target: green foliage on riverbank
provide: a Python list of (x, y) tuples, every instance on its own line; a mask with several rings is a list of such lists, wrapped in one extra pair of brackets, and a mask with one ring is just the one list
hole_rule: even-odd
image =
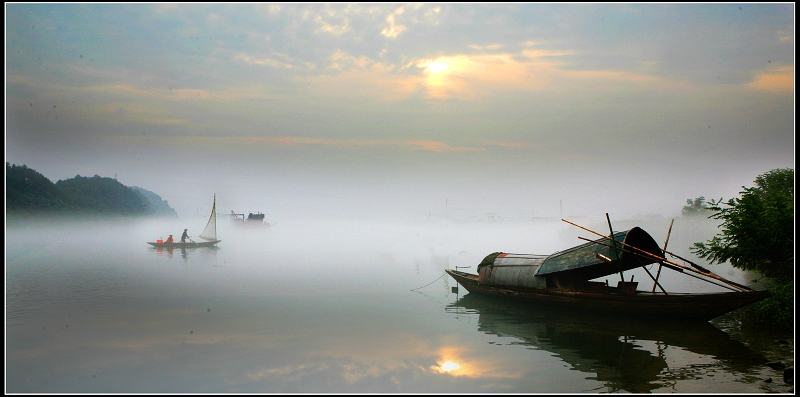
[(757, 326), (768, 326), (780, 328), (793, 329), (794, 321), (794, 309), (793, 311), (794, 300), (793, 281), (785, 280), (781, 280), (776, 282), (768, 287), (773, 296), (755, 304), (747, 311), (747, 317), (751, 322)]
[(733, 198), (726, 201), (711, 202), (709, 218), (721, 220), (721, 233), (704, 243), (696, 242), (690, 250), (700, 257), (708, 259), (712, 264), (728, 261), (735, 267), (744, 270), (760, 272), (769, 277), (784, 279), (793, 277), (794, 269), (794, 171), (790, 169), (775, 169), (757, 177), (755, 181), (756, 186), (749, 188), (743, 187), (740, 198)]
[(145, 216), (160, 215), (177, 216), (177, 213), (155, 194), (140, 188), (124, 186), (115, 179), (97, 176), (85, 177), (77, 175), (73, 178), (58, 181), (54, 183), (35, 170), (24, 165), (19, 166), (6, 163), (6, 214), (12, 216), (106, 216), (110, 215), (123, 216)]
[(767, 277), (772, 296), (748, 308), (748, 318), (753, 324), (792, 328), (794, 321), (794, 295), (793, 291), (794, 267), (794, 169), (775, 169), (758, 176), (753, 187), (743, 187), (740, 197), (722, 201), (711, 202), (709, 218), (722, 221), (721, 232), (706, 242), (694, 243), (690, 250), (702, 258), (708, 259), (711, 264), (729, 261), (733, 267), (762, 274)]

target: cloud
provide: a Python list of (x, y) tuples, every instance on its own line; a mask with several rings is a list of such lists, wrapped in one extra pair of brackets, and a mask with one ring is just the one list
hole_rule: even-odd
[[(452, 146), (446, 142), (433, 140), (380, 140), (358, 139), (339, 139), (289, 136), (267, 137), (234, 136), (224, 137), (192, 136), (161, 137), (118, 136), (103, 137), (103, 139), (121, 144), (143, 144), (147, 142), (157, 142), (163, 145), (173, 145), (185, 148), (192, 146), (203, 147), (219, 147), (263, 145), (277, 147), (290, 147), (315, 146), (346, 150), (354, 150), (381, 147), (397, 148), (416, 151), (424, 151), (437, 153), (460, 152), (479, 152), (486, 151), (487, 147), (477, 146)], [(506, 143), (494, 142), (488, 145), (510, 148), (519, 148), (530, 147), (524, 143)]]
[(283, 60), (267, 57), (258, 57), (243, 53), (239, 53), (233, 57), (233, 60), (243, 62), (249, 65), (264, 66), (280, 69), (295, 69), (310, 70), (315, 68), (314, 63), (301, 61), (285, 54), (277, 53), (272, 54), (278, 57), (285, 59)]
[[(352, 30), (348, 20), (348, 11), (352, 8), (349, 4), (344, 11), (340, 12), (333, 9), (328, 5), (326, 5), (324, 10), (315, 16), (314, 21), (320, 26), (314, 33), (324, 33), (336, 36), (340, 36)], [(337, 23), (330, 23), (330, 19), (337, 19)]]
[(783, 43), (793, 43), (794, 41), (794, 31), (792, 30), (780, 30), (778, 33), (779, 37), (779, 41)]
[(328, 68), (340, 70), (355, 69), (363, 70), (372, 65), (376, 64), (378, 63), (365, 56), (357, 57), (350, 55), (341, 50), (337, 50), (330, 56), (331, 64)]
[(439, 25), (438, 15), (441, 11), (441, 7), (438, 6), (428, 7), (418, 3), (399, 7), (390, 12), (385, 21), (388, 25), (381, 30), (381, 35), (387, 38), (393, 39), (397, 39), (402, 33), (408, 29), (407, 25), (399, 21), (402, 17), (412, 24)]
[(347, 32), (351, 29), (346, 22), (345, 22), (340, 25), (332, 25), (325, 22), (320, 19), (317, 19), (321, 26), (316, 32), (321, 33), (326, 33), (338, 36)]
[[(81, 109), (93, 117), (80, 127), (105, 132), (107, 124), (129, 121), (128, 131), (148, 130), (153, 124), (185, 127), (170, 133), (219, 134), (229, 133), (298, 136), (331, 132), (351, 137), (390, 137), (415, 150), (446, 152), (480, 150), (464, 144), (513, 148), (485, 142), (488, 135), (503, 141), (526, 140), (532, 133), (557, 135), (557, 130), (568, 124), (570, 133), (585, 127), (618, 131), (609, 108), (625, 112), (636, 106), (642, 119), (653, 119), (657, 112), (696, 112), (726, 103), (738, 106), (752, 94), (794, 91), (792, 54), (793, 30), (781, 8), (770, 13), (784, 19), (771, 24), (760, 18), (734, 25), (696, 16), (693, 7), (571, 7), (373, 4), (309, 5), (286, 3), (254, 6), (154, 5), (149, 12), (132, 12), (126, 8), (77, 6), (41, 7), (26, 13), (22, 4), (10, 8), (9, 29), (8, 102), (24, 109), (40, 98)], [(771, 55), (772, 67), (763, 69), (765, 58), (754, 54), (749, 62), (739, 55), (757, 50)], [(585, 110), (601, 112), (596, 123), (585, 112), (580, 119), (571, 116)], [(710, 15), (723, 15), (722, 7), (701, 7)], [(58, 121), (47, 124), (61, 128), (67, 118), (62, 112)], [(109, 123), (94, 123), (105, 114)], [(724, 95), (726, 101), (709, 101)]]
[(308, 94), (339, 98), (355, 98), (376, 99), (382, 101), (393, 101), (407, 98), (420, 90), (423, 81), (421, 76), (407, 75), (397, 73), (397, 68), (392, 63), (377, 62), (365, 57), (355, 57), (338, 50), (331, 57), (331, 69), (337, 70), (337, 74), (325, 74), (302, 77), (298, 79), (305, 82), (313, 90)]
[[(191, 124), (190, 120), (172, 116), (166, 112), (150, 107), (145, 107), (134, 105), (126, 105), (124, 108), (117, 105), (110, 105), (87, 110), (87, 117), (114, 125), (137, 124), (142, 126), (161, 125), (187, 126)], [(108, 116), (113, 114), (113, 118)]]
[[(326, 96), (373, 98), (383, 101), (395, 101), (415, 97), (420, 97), (432, 100), (446, 100), (451, 99), (476, 101), (513, 92), (560, 91), (573, 92), (577, 89), (596, 89), (617, 90), (631, 87), (648, 88), (667, 83), (650, 73), (608, 69), (600, 70), (569, 69), (566, 60), (575, 51), (563, 50), (550, 50), (526, 48), (519, 52), (490, 52), (462, 53), (429, 58), (414, 59), (402, 66), (386, 61), (376, 61), (366, 56), (353, 56), (341, 49), (335, 50), (331, 56), (329, 70), (337, 70), (335, 74), (316, 75), (300, 78), (314, 87), (314, 93)], [(493, 44), (487, 48), (499, 48)]]
[[(425, 85), (428, 97), (437, 99), (456, 98), (470, 100), (475, 100), (485, 96), (503, 92), (521, 90), (534, 90), (546, 87), (551, 79), (554, 68), (552, 64), (531, 62), (522, 62), (515, 60), (513, 54), (487, 54), (462, 54), (450, 56), (446, 56), (420, 62), (417, 66), (423, 70), (425, 77)], [(445, 65), (436, 68), (432, 70), (431, 65)]]
[(436, 141), (407, 141), (402, 144), (421, 150), (441, 153), (444, 152), (465, 152), (484, 151), (486, 148), (468, 147), (453, 147), (444, 142)]
[(404, 10), (404, 7), (399, 7), (387, 16), (386, 21), (390, 26), (384, 28), (381, 32), (382, 35), (389, 38), (395, 38), (407, 28), (403, 25), (396, 23), (396, 16), (403, 14)]
[(752, 82), (747, 84), (748, 88), (759, 91), (777, 92), (784, 93), (793, 93), (795, 85), (794, 72), (794, 65), (788, 66), (781, 66), (769, 69), (758, 73)]
[(346, 149), (375, 147), (379, 146), (384, 147), (395, 147), (423, 151), (427, 151), (439, 153), (450, 152), (465, 152), (484, 151), (487, 149), (480, 147), (450, 146), (447, 142), (428, 140), (410, 140), (406, 141), (390, 140), (337, 139), (316, 138), (285, 136), (268, 138), (258, 137), (224, 138), (222, 139), (237, 139), (247, 141), (258, 142), (275, 145), (292, 146), (312, 145)]
[(522, 149), (532, 148), (536, 146), (529, 142), (507, 142), (495, 141), (491, 141), (486, 143), (488, 144), (486, 145), (505, 147), (503, 148)]

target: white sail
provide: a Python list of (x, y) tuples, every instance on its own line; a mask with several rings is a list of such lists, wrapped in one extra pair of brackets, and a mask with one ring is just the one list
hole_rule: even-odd
[(216, 218), (215, 199), (214, 195), (214, 203), (212, 207), (212, 211), (207, 224), (205, 228), (199, 237), (209, 241), (213, 241), (217, 240), (216, 233)]

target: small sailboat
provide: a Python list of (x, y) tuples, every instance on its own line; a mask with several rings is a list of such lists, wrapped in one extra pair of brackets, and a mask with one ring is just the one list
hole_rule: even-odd
[(217, 239), (216, 226), (216, 201), (214, 195), (214, 200), (210, 217), (205, 228), (199, 236), (199, 237), (206, 241), (196, 242), (191, 240), (184, 242), (177, 241), (169, 242), (158, 240), (155, 242), (148, 242), (148, 244), (158, 248), (186, 248), (209, 247), (214, 246), (222, 240)]

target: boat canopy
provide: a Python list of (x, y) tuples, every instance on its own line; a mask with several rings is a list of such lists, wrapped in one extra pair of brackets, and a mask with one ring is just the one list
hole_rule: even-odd
[[(552, 254), (543, 261), (536, 276), (540, 276), (557, 273), (574, 278), (589, 280), (636, 268), (656, 262), (657, 261), (641, 254), (635, 254), (636, 250), (631, 247), (644, 251), (659, 257), (664, 257), (664, 253), (652, 237), (644, 230), (637, 226), (627, 231), (615, 232), (613, 236), (614, 243), (607, 237)], [(605, 260), (600, 257), (609, 258), (611, 262)]]
[(487, 255), (477, 267), (478, 273), (480, 273), (481, 269), (487, 266), (491, 267), (500, 266), (539, 266), (544, 259), (548, 257), (547, 255), (523, 254), (514, 254), (499, 252), (494, 252), (494, 253)]

